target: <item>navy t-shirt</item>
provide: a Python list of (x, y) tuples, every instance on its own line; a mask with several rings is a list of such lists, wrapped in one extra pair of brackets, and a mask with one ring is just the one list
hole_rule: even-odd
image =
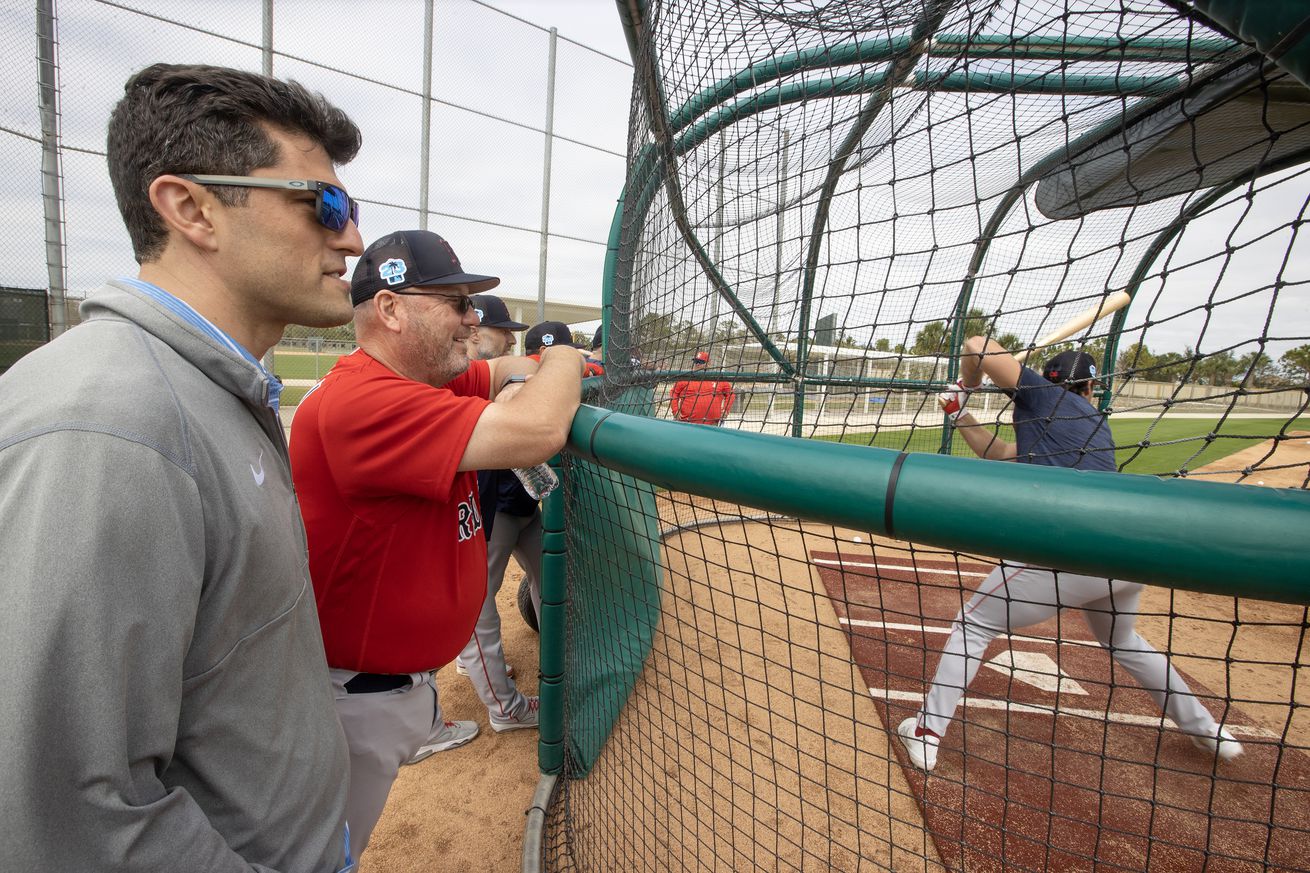
[(478, 471), (479, 493), (480, 504), (483, 514), (485, 535), (489, 540), (496, 513), (502, 513), (523, 517), (531, 516), (538, 507), (538, 501), (530, 497), (515, 474), (510, 470)]
[(1116, 471), (1113, 437), (1104, 416), (1083, 397), (1049, 381), (1025, 365), (1021, 370), (1017, 390), (1005, 392), (1013, 399), (1018, 462), (1079, 469)]

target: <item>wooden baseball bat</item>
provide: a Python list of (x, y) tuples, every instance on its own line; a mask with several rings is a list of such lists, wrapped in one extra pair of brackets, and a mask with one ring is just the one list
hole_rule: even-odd
[(1014, 357), (1019, 363), (1023, 363), (1033, 351), (1055, 344), (1076, 334), (1095, 322), (1117, 311), (1127, 305), (1132, 299), (1128, 292), (1120, 291), (1109, 296), (1099, 304), (1079, 314), (1055, 330), (1037, 340), (1033, 347), (1015, 354)]

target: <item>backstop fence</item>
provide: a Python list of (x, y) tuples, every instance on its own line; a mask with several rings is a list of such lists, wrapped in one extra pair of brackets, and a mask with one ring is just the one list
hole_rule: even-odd
[[(104, 160), (105, 129), (109, 113), (130, 74), (154, 62), (221, 64), (295, 79), (343, 108), (362, 129), (364, 148), (340, 175), (362, 207), (361, 232), (366, 243), (396, 229), (426, 227), (448, 237), (467, 263), (502, 277), (506, 295), (531, 298), (594, 300), (604, 254), (608, 213), (622, 179), (629, 64), (571, 37), (568, 28), (545, 28), (479, 0), (394, 0), (385, 4), (323, 3), (294, 0), (236, 0), (219, 4), (188, 0), (34, 0), (0, 6), (0, 83), (0, 156), (9, 216), (0, 239), (0, 285), (48, 288), (54, 335), (70, 323), (61, 299), (79, 300), (108, 278), (136, 273), (130, 243), (118, 214)], [(548, 21), (562, 10), (544, 5), (540, 16)]]

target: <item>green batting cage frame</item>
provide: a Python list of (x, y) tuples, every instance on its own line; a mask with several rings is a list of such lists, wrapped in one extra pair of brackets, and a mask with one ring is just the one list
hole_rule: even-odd
[[(565, 489), (547, 499), (541, 647), (541, 782), (525, 836), (525, 870), (1307, 869), (1310, 847), (1310, 610), (1310, 265), (1302, 232), (1310, 194), (1310, 17), (1302, 3), (1069, 0), (696, 0), (618, 0), (635, 68), (627, 182), (614, 214), (603, 286), (605, 376), (590, 381), (561, 464)], [(1094, 639), (1075, 608), (997, 639), (985, 653), (930, 774), (913, 767), (895, 731), (921, 705), (945, 637), (982, 577), (1015, 562), (1145, 584), (1139, 603), (1110, 617), (1130, 624), (1184, 676), (1191, 691), (1246, 747), (1233, 761), (1198, 750)], [(976, 460), (935, 401), (959, 376), (962, 347), (974, 335), (1038, 360), (1076, 348), (1099, 362), (1097, 402), (1114, 435), (1116, 473)], [(688, 380), (722, 382), (733, 398), (717, 427), (674, 420), (670, 390)], [(1011, 397), (986, 385), (968, 401), (982, 428), (1013, 441)], [(1129, 302), (1050, 342), (1049, 333), (1124, 293)]]

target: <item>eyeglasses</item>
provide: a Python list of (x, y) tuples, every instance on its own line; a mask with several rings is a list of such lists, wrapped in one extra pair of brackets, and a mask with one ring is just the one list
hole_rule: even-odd
[(466, 316), (474, 307), (471, 297), (467, 295), (444, 292), (433, 292), (415, 291), (395, 290), (390, 293), (408, 296), (427, 296), (444, 298), (451, 303), (460, 316)]
[(332, 231), (342, 231), (349, 220), (359, 225), (359, 205), (339, 186), (316, 180), (282, 180), (251, 176), (179, 174), (181, 178), (204, 185), (225, 185), (239, 187), (282, 189), (312, 192), (316, 194), (315, 209), (318, 222)]

